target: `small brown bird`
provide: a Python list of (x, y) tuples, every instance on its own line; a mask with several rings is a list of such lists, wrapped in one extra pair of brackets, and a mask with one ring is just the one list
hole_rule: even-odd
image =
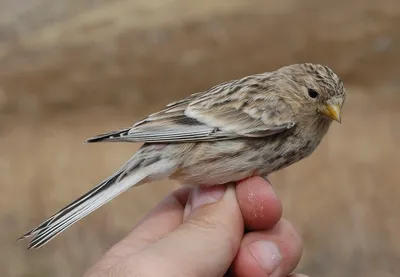
[(257, 175), (264, 176), (290, 165), (310, 155), (318, 146), (333, 120), (340, 122), (340, 112), (346, 98), (346, 94), (343, 83), (335, 73), (326, 66), (308, 63), (285, 66), (273, 72), (262, 73), (223, 83), (212, 88), (168, 105), (161, 111), (151, 115), (131, 127), (91, 138), (86, 142), (145, 142), (138, 152), (113, 175), (103, 181), (88, 192), (21, 237), (20, 239), (34, 236), (28, 248), (39, 248), (73, 224), (131, 187), (151, 181), (169, 177), (183, 184), (187, 184), (191, 186), (224, 184)]

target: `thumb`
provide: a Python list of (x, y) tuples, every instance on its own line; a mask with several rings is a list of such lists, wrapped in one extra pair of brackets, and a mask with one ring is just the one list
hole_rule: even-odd
[(232, 186), (215, 186), (206, 188), (195, 188), (189, 199), (186, 210), (186, 220), (174, 231), (152, 245), (154, 253), (165, 253), (166, 263), (179, 270), (180, 274), (170, 275), (173, 276), (181, 276), (183, 270), (186, 276), (199, 276), (221, 277), (227, 271), (238, 251), (243, 234), (244, 229), (242, 216), (237, 202), (235, 188)]

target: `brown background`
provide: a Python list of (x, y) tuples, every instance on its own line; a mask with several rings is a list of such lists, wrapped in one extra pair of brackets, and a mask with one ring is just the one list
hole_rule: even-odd
[(27, 252), (23, 243), (17, 243), (15, 239), (111, 173), (139, 147), (133, 144), (113, 144), (83, 145), (83, 141), (92, 135), (130, 125), (136, 120), (174, 100), (226, 80), (273, 69), (289, 63), (314, 62), (327, 64), (343, 78), (348, 91), (348, 99), (344, 111), (342, 125), (334, 124), (325, 140), (312, 157), (274, 175), (272, 181), (284, 204), (284, 216), (292, 221), (304, 238), (305, 250), (299, 270), (312, 276), (398, 276), (400, 269), (400, 223), (398, 202), (400, 198), (400, 107), (400, 2), (396, 0), (342, 0), (332, 1), (310, 0), (206, 0), (198, 1), (176, 0), (30, 0), (0, 0), (0, 7), (0, 244), (0, 276), (80, 276), (103, 252), (129, 232), (135, 222), (172, 188), (172, 182), (161, 182), (131, 190), (71, 228), (43, 249)]

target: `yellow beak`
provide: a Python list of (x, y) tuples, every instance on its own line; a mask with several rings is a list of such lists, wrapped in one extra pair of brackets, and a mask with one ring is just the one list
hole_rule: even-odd
[(321, 112), (326, 116), (340, 123), (341, 123), (341, 111), (339, 105), (335, 104), (326, 104), (325, 107), (327, 109), (323, 109)]

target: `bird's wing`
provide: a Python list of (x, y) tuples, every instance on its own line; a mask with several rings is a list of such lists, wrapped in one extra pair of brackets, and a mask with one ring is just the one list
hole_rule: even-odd
[(88, 140), (88, 142), (111, 141), (145, 142), (154, 143), (170, 142), (211, 141), (244, 137), (264, 137), (278, 133), (293, 127), (296, 123), (294, 119), (293, 112), (289, 105), (275, 94), (268, 94), (267, 90), (259, 85), (259, 80), (247, 77), (242, 79), (228, 82), (218, 85), (207, 91), (195, 94), (177, 102), (171, 103), (163, 110), (151, 115), (129, 128), (97, 136)]

